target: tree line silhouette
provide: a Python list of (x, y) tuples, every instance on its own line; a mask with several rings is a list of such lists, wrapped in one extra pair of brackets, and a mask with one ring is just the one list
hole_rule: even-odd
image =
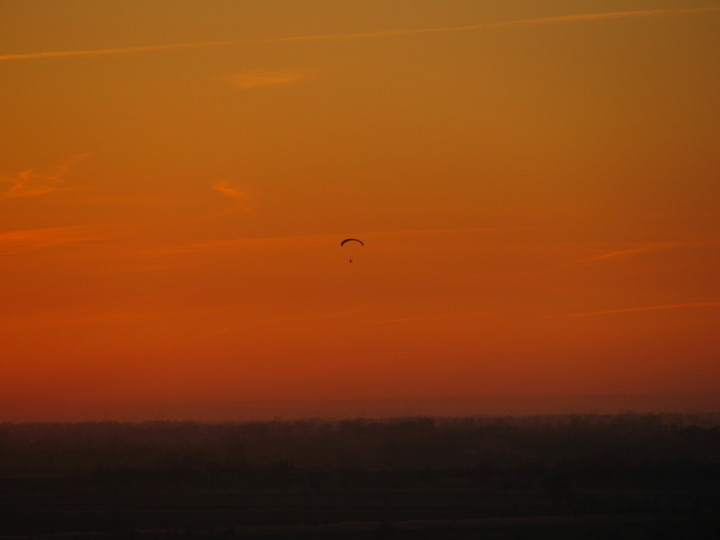
[[(496, 517), (517, 518), (531, 516), (677, 516), (715, 528), (720, 510), (720, 415), (646, 414), (629, 413), (618, 415), (570, 415), (507, 417), (356, 419), (334, 420), (319, 419), (213, 423), (174, 421), (136, 422), (0, 423), (0, 512), (0, 533), (17, 534), (117, 529), (119, 522), (133, 530), (154, 527), (167, 531), (174, 524), (203, 528), (356, 521), (461, 520)], [(67, 505), (66, 513), (55, 512), (49, 501)], [(153, 511), (147, 510), (151, 493)]]

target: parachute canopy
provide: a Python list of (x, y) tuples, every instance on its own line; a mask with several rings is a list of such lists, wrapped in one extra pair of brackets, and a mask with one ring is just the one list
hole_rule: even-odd
[(350, 242), (356, 242), (360, 244), (362, 246), (364, 246), (364, 244), (361, 240), (354, 238), (346, 238), (348, 239), (344, 239), (340, 244), (341, 247)]

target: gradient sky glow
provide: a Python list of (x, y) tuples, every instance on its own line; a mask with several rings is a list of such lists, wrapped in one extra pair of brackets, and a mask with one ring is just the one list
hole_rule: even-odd
[[(21, 402), (57, 412), (84, 402), (184, 402), (256, 399), (341, 399), (704, 393), (720, 389), (720, 1), (702, 0), (304, 0), (154, 0), (0, 0), (0, 99), (3, 104), (0, 135), (0, 357), (0, 406)], [(353, 265), (338, 242), (348, 236), (362, 238), (366, 248), (352, 247)]]

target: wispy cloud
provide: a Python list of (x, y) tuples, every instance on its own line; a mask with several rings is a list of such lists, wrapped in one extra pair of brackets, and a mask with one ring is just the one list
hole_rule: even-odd
[(362, 326), (366, 326), (383, 325), (394, 324), (411, 323), (423, 321), (430, 321), (449, 320), (461, 318), (463, 317), (459, 315), (434, 315), (430, 316), (423, 316), (399, 318), (386, 319), (363, 322), (359, 322), (347, 323)]
[(255, 197), (243, 189), (228, 180), (218, 180), (213, 186), (214, 190), (235, 202), (235, 209), (247, 213), (253, 213), (258, 209), (258, 205), (256, 203)]
[(142, 46), (121, 47), (117, 48), (65, 51), (49, 51), (41, 52), (0, 55), (0, 61), (7, 61), (62, 58), (75, 57), (106, 56), (181, 50), (208, 48), (226, 47), (240, 44), (242, 42), (234, 41), (226, 41), (222, 42), (199, 42)]
[(82, 189), (78, 186), (70, 186), (65, 183), (65, 178), (72, 166), (83, 159), (87, 158), (89, 154), (83, 154), (71, 157), (54, 167), (34, 168), (23, 171), (14, 177), (0, 176), (0, 183), (11, 185), (6, 191), (0, 195), (0, 200), (49, 194), (53, 192)]
[(21, 330), (39, 327), (82, 324), (123, 319), (134, 321), (150, 319), (170, 319), (197, 314), (197, 310), (192, 310), (145, 308), (130, 308), (114, 306), (110, 304), (83, 304), (83, 305), (44, 310), (40, 312), (43, 316), (38, 316), (38, 312), (33, 310), (28, 316), (16, 316), (8, 327), (13, 330)]
[(62, 204), (72, 203), (74, 205), (107, 205), (118, 206), (122, 205), (139, 206), (164, 206), (182, 204), (186, 204), (193, 199), (189, 197), (151, 196), (114, 195), (92, 194), (85, 193), (80, 197), (75, 197), (71, 199), (63, 199)]
[(204, 242), (172, 246), (167, 246), (152, 250), (154, 253), (169, 254), (197, 253), (216, 252), (229, 252), (239, 250), (276, 248), (290, 249), (294, 247), (298, 249), (309, 247), (311, 245), (322, 245), (321, 236), (314, 237), (308, 236), (293, 237), (242, 238), (226, 240), (212, 240)]
[(570, 262), (569, 264), (580, 264), (611, 259), (619, 259), (634, 255), (650, 253), (658, 251), (681, 247), (683, 247), (683, 244), (673, 243), (656, 243), (653, 244), (632, 248), (608, 252), (598, 255), (575, 260)]
[(72, 51), (54, 51), (0, 55), (0, 61), (10, 61), (59, 58), (118, 55), (206, 48), (217, 48), (247, 45), (290, 43), (303, 42), (352, 40), (439, 33), (462, 32), (529, 26), (561, 24), (602, 20), (661, 17), (681, 15), (720, 13), (720, 7), (655, 10), (639, 10), (584, 14), (526, 19), (469, 25), (434, 28), (402, 29), (353, 33), (306, 36), (297, 36), (226, 41), (184, 43)]
[(221, 78), (237, 88), (243, 90), (261, 87), (285, 85), (302, 81), (307, 79), (309, 75), (301, 72), (293, 71), (261, 70), (253, 70), (239, 73), (229, 74)]
[(667, 304), (651, 306), (625, 308), (587, 312), (574, 313), (549, 316), (545, 319), (569, 318), (594, 316), (637, 312), (655, 311), (694, 308), (709, 307), (720, 307), (720, 302), (692, 302), (694, 303), (671, 304)]
[(145, 273), (166, 272), (182, 268), (186, 268), (194, 264), (190, 262), (184, 262), (182, 263), (149, 265), (128, 267), (126, 268), (119, 268), (108, 270), (103, 270), (102, 274), (132, 274)]
[(22, 230), (0, 233), (0, 253), (5, 254), (21, 253), (27, 251), (56, 246), (66, 246), (89, 245), (104, 238), (99, 235), (91, 233), (87, 227), (77, 226), (61, 227)]
[(365, 233), (368, 236), (410, 236), (425, 237), (428, 235), (447, 235), (462, 234), (489, 233), (512, 230), (517, 230), (521, 227), (486, 227), (464, 228), (436, 229), (411, 229), (401, 230), (379, 231), (372, 231)]

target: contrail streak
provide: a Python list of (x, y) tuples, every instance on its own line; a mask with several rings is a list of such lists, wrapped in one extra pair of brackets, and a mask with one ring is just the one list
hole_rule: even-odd
[(683, 247), (681, 244), (669, 243), (665, 243), (661, 244), (654, 244), (633, 248), (604, 253), (600, 255), (584, 258), (573, 261), (569, 264), (573, 265), (610, 259), (623, 258), (629, 255), (640, 254), (644, 254), (662, 250)]
[(265, 38), (229, 41), (201, 42), (142, 46), (74, 51), (54, 51), (0, 55), (0, 61), (41, 59), (117, 55), (205, 48), (220, 48), (245, 45), (272, 44), (368, 39), (386, 37), (442, 33), (463, 32), (504, 28), (615, 19), (641, 18), (710, 13), (720, 13), (720, 6), (700, 8), (626, 11), (549, 17), (460, 26), (436, 28), (406, 29), (340, 34), (333, 34), (309, 36), (296, 36), (276, 38)]
[(630, 308), (623, 308), (619, 309), (577, 313), (558, 315), (546, 317), (546, 319), (569, 318), (595, 316), (599, 315), (612, 314), (636, 312), (653, 311), (702, 307), (716, 307), (720, 306), (720, 302), (696, 302), (694, 303), (672, 304)]

